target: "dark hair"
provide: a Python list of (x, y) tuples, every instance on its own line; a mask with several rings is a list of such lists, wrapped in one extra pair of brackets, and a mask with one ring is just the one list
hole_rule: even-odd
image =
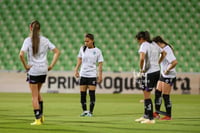
[[(90, 33), (88, 33), (84, 36), (94, 41), (94, 36), (94, 35)], [(88, 47), (84, 45), (83, 51), (85, 52), (86, 49)], [(93, 41), (93, 45), (95, 48), (95, 45)]]
[(32, 47), (34, 57), (38, 52), (39, 50), (39, 41), (40, 43), (39, 35), (40, 25), (39, 21), (36, 20), (34, 21), (30, 24), (30, 28), (32, 29), (31, 40), (32, 38)]
[(88, 33), (84, 36), (91, 39), (92, 40), (94, 40), (94, 35), (89, 33)]
[(173, 47), (171, 45), (164, 41), (162, 37), (158, 36), (155, 37), (151, 40), (157, 43), (164, 43), (164, 44), (169, 46), (172, 50), (173, 51), (174, 51)]
[(135, 39), (139, 39), (138, 40), (142, 38), (148, 42), (151, 43), (152, 42), (150, 38), (150, 33), (147, 31), (140, 31), (135, 37), (137, 38)]

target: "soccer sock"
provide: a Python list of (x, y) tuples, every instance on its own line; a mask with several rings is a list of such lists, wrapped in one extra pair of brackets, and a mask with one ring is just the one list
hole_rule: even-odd
[(91, 90), (89, 91), (90, 99), (90, 111), (92, 114), (94, 109), (95, 103), (95, 90)]
[(145, 99), (145, 108), (149, 118), (151, 121), (153, 118), (153, 107), (152, 100), (150, 99)]
[(41, 118), (41, 113), (40, 109), (34, 109), (35, 118), (37, 119)]
[(86, 100), (87, 92), (81, 92), (81, 100), (82, 110), (85, 111), (87, 110)]
[(146, 101), (144, 99), (144, 116), (142, 117), (147, 118), (149, 118), (148, 113), (146, 106)]
[(39, 108), (40, 106), (41, 115), (43, 115), (43, 101), (39, 101)]
[(171, 117), (171, 113), (172, 105), (170, 100), (170, 96), (165, 94), (163, 94), (163, 98), (165, 103), (165, 107), (167, 115), (167, 116)]
[(156, 111), (160, 111), (160, 109), (162, 102), (162, 96), (161, 98), (162, 92), (158, 90), (156, 90), (155, 93), (155, 102), (154, 100), (155, 104), (155, 107)]

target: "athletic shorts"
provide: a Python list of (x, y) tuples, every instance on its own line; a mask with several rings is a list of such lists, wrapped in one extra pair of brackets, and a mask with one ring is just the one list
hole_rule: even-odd
[(172, 86), (176, 80), (176, 78), (166, 78), (161, 75), (159, 81), (165, 82), (166, 83), (171, 85), (169, 86)]
[(27, 74), (27, 80), (26, 81), (32, 84), (43, 83), (45, 83), (46, 77), (46, 75), (42, 75), (34, 76)]
[(97, 78), (95, 77), (90, 78), (82, 77), (80, 79), (80, 85), (89, 85), (96, 86), (97, 82)]
[(154, 88), (155, 88), (159, 79), (160, 75), (160, 71), (155, 71), (157, 72), (149, 73), (148, 73), (142, 76), (142, 82), (141, 80), (142, 84), (142, 89), (144, 92), (144, 90), (148, 91), (152, 91), (153, 89)]

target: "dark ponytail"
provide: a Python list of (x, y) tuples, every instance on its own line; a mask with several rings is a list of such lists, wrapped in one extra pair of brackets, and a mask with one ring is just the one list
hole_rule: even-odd
[(39, 45), (40, 41), (39, 35), (40, 27), (40, 23), (36, 20), (37, 21), (33, 21), (30, 25), (30, 29), (32, 30), (31, 38), (32, 40), (32, 44), (33, 56), (34, 56), (38, 53), (39, 49)]
[(88, 47), (84, 45), (83, 48), (83, 52), (85, 52), (86, 48)]
[(145, 31), (145, 40), (150, 43), (152, 42), (150, 38), (150, 33), (147, 31)]
[(154, 37), (152, 41), (156, 42), (157, 43), (164, 43), (164, 44), (169, 46), (172, 50), (174, 53), (174, 47), (173, 49), (172, 45), (169, 44), (162, 39), (163, 38), (159, 36), (155, 36), (157, 37)]

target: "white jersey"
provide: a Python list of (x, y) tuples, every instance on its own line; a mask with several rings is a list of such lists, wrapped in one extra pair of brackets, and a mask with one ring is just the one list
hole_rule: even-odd
[(152, 73), (160, 70), (160, 67), (158, 63), (160, 55), (160, 54), (163, 50), (154, 42), (151, 43), (147, 42), (143, 42), (140, 46), (139, 51), (137, 52), (141, 53), (141, 52), (145, 53), (145, 61), (143, 66), (143, 70), (147, 72), (145, 73)]
[(81, 69), (80, 72), (80, 76), (83, 77), (97, 77), (97, 72), (96, 63), (102, 62), (104, 61), (103, 56), (101, 50), (95, 47), (96, 48), (86, 48), (85, 52), (83, 51), (83, 47), (81, 47), (78, 55), (79, 56), (77, 57), (82, 59)]
[(168, 78), (175, 78), (176, 76), (176, 72), (175, 68), (171, 69), (169, 73), (166, 75), (164, 73), (168, 68), (171, 62), (175, 60), (176, 60), (176, 58), (172, 50), (169, 46), (166, 46), (162, 49), (167, 53), (165, 57), (161, 63), (161, 73), (163, 77)]
[(25, 51), (23, 52), (27, 53), (28, 63), (28, 65), (32, 66), (28, 72), (29, 75), (37, 76), (40, 75), (46, 75), (48, 71), (48, 66), (47, 53), (49, 49), (52, 50), (55, 48), (55, 45), (50, 42), (46, 37), (40, 36), (39, 50), (37, 54), (34, 56), (33, 57), (32, 46), (32, 42), (31, 37), (26, 38), (23, 43), (21, 50), (21, 51)]

